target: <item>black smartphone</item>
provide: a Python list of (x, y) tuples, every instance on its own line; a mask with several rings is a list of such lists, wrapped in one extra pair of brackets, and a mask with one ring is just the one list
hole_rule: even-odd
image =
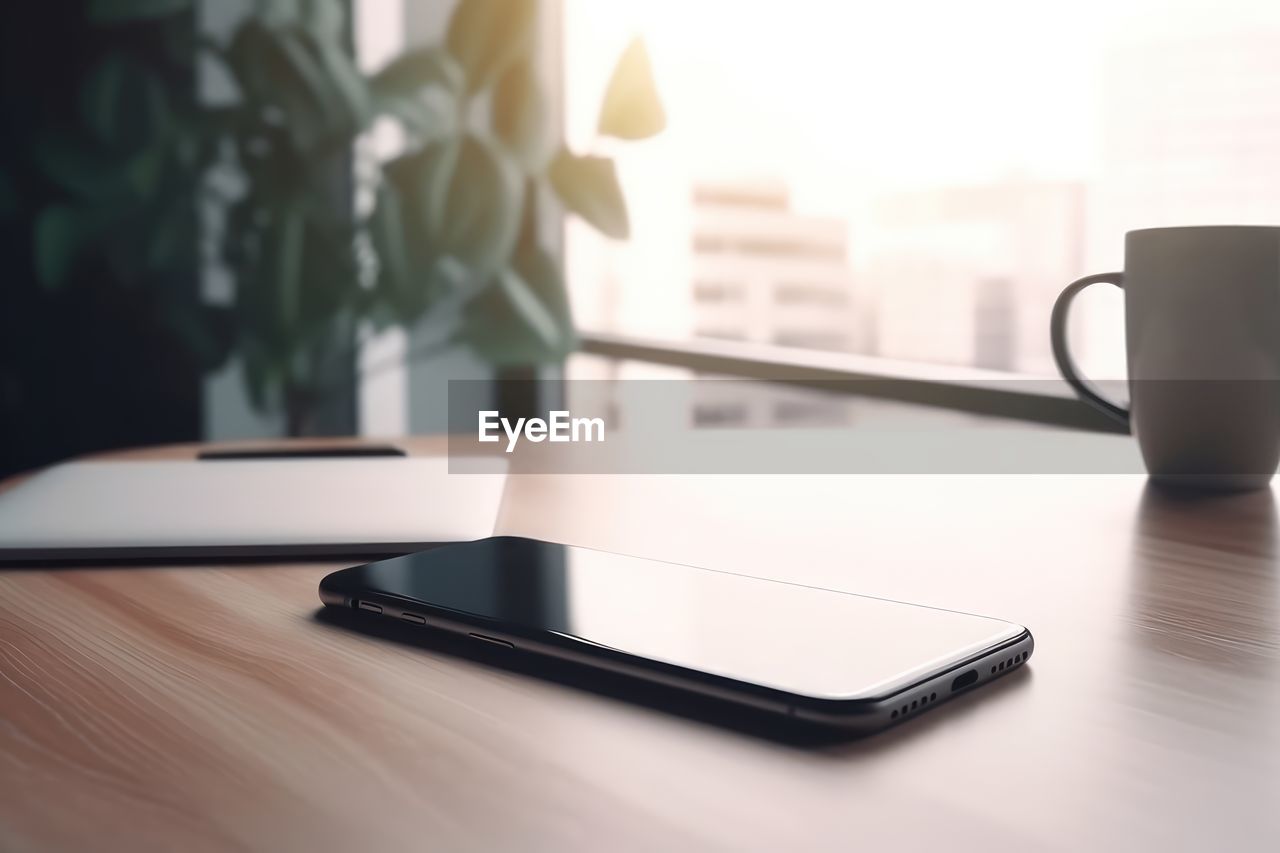
[(517, 537), (497, 537), (420, 552), (338, 571), (323, 578), (318, 592), (324, 604), (456, 633), (488, 645), (577, 662), (814, 723), (870, 732), (902, 720), (1020, 667), (1031, 655), (1034, 638), (1022, 625), (980, 616)]

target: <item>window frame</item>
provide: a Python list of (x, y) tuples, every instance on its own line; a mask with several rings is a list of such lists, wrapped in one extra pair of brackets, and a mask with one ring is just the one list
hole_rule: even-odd
[(1034, 378), (968, 368), (956, 368), (954, 377), (938, 378), (940, 367), (873, 357), (760, 344), (707, 339), (665, 340), (579, 329), (579, 352), (611, 359), (635, 361), (687, 369), (696, 373), (750, 379), (831, 392), (849, 384), (849, 396), (861, 396), (948, 409), (977, 415), (1005, 418), (1049, 426), (1109, 434), (1129, 434), (1127, 427), (1077, 398), (1065, 381), (1054, 378)]

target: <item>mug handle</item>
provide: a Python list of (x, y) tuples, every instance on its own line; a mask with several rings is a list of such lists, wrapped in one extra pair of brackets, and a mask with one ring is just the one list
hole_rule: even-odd
[(1056, 365), (1066, 381), (1083, 401), (1091, 405), (1128, 428), (1130, 424), (1130, 411), (1105, 399), (1086, 384), (1069, 352), (1066, 329), (1068, 310), (1073, 298), (1087, 287), (1097, 283), (1109, 283), (1123, 289), (1123, 275), (1120, 271), (1087, 276), (1074, 282), (1064, 289), (1055, 302), (1051, 316), (1051, 345)]

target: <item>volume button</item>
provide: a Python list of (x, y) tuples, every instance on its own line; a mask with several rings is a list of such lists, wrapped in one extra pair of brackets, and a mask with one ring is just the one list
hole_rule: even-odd
[(483, 642), (509, 649), (514, 649), (514, 645), (507, 641), (475, 633), (469, 633), (470, 637)]

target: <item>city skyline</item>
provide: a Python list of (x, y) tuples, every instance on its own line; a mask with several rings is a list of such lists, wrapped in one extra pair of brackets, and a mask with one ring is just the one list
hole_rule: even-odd
[[(1015, 85), (967, 99), (976, 121), (955, 127), (928, 152), (904, 137), (902, 156), (869, 163), (856, 146), (834, 167), (828, 154), (858, 134), (851, 124), (821, 140), (827, 154), (797, 140), (807, 127), (834, 127), (802, 112), (814, 99), (798, 96), (774, 118), (791, 125), (789, 143), (757, 121), (739, 126), (752, 132), (713, 158), (706, 155), (725, 133), (715, 120), (745, 122), (742, 91), (759, 96), (754, 115), (758, 120), (775, 93), (750, 89), (756, 77), (728, 80), (732, 51), (709, 47), (691, 58), (679, 52), (698, 44), (698, 20), (664, 43), (665, 30), (648, 31), (662, 85), (663, 68), (682, 85), (667, 91), (672, 120), (667, 137), (642, 152), (620, 151), (621, 177), (635, 214), (631, 244), (592, 245), (569, 227), (569, 273), (579, 317), (585, 327), (676, 338), (714, 331), (696, 297), (699, 255), (689, 244), (698, 216), (692, 190), (701, 183), (782, 186), (793, 223), (845, 222), (850, 304), (857, 315), (844, 335), (808, 345), (913, 360), (1051, 375), (1045, 328), (1054, 295), (1079, 274), (1117, 268), (1125, 229), (1182, 222), (1280, 222), (1280, 190), (1267, 175), (1280, 175), (1280, 61), (1272, 47), (1280, 38), (1280, 14), (1258, 3), (1223, 4), (1222, 13), (1207, 23), (1184, 10), (1144, 19), (1142, 3), (1122, 4), (1114, 16), (1106, 5), (1090, 4), (1079, 20), (1107, 23), (1078, 45), (1071, 78), (1056, 70), (1057, 55), (1033, 56), (1018, 72), (1034, 86)], [(1084, 300), (1074, 329), (1085, 368), (1109, 379), (1123, 373), (1123, 315), (1114, 294), (1098, 293)], [(845, 112), (873, 125), (880, 105), (909, 91), (929, 96), (915, 112), (955, 117), (955, 85), (924, 86), (920, 80), (880, 76), (881, 96), (860, 102), (851, 86)], [(566, 29), (570, 69), (604, 47), (576, 49), (575, 35), (596, 30), (573, 17), (592, 13), (571, 2)], [(978, 120), (998, 106), (1018, 120), (992, 128)], [(992, 147), (1000, 156), (975, 156), (974, 140), (989, 142), (1000, 132), (1012, 137)], [(962, 82), (990, 78), (989, 62), (955, 72)], [(568, 132), (573, 142), (575, 106), (591, 93), (569, 91)], [(1072, 124), (1069, 138), (1046, 146), (1042, 133)], [(916, 221), (885, 213), (914, 199)], [(652, 28), (664, 22), (661, 2), (646, 20)], [(689, 72), (693, 60), (719, 66), (703, 73)], [(956, 213), (928, 211), (950, 199)], [(1049, 115), (1050, 128), (1024, 128)], [(813, 175), (830, 172), (820, 193)], [(756, 25), (750, 10), (744, 17), (744, 33)], [(1035, 42), (1033, 27), (1019, 50)], [(1044, 97), (1027, 100), (1038, 85)], [(908, 175), (903, 162), (920, 165)]]

